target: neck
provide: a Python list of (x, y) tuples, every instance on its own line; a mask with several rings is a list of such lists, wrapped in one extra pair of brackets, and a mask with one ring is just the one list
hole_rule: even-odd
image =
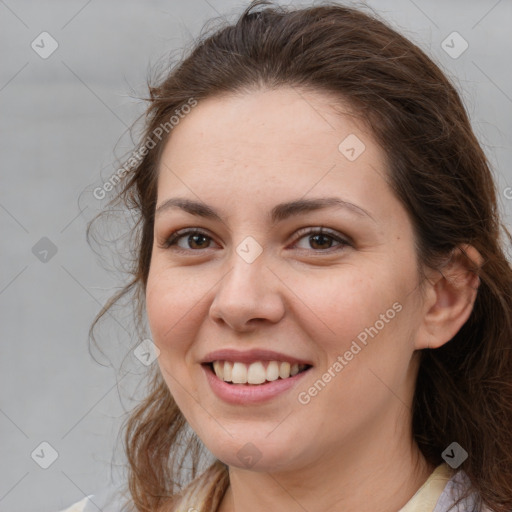
[(435, 468), (426, 461), (411, 437), (397, 432), (396, 423), (392, 422), (385, 428), (381, 425), (372, 429), (374, 437), (368, 437), (368, 432), (337, 450), (330, 450), (330, 454), (323, 454), (316, 462), (305, 467), (279, 473), (250, 471), (234, 467), (229, 467), (230, 485), (217, 512), (259, 512), (264, 509), (270, 512), (285, 510), (292, 512), (359, 512), (363, 510), (385, 512), (396, 512), (407, 503), (428, 478)]

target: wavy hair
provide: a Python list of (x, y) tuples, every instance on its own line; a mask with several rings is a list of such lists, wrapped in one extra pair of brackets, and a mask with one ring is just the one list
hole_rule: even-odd
[[(131, 231), (135, 257), (129, 270), (131, 280), (103, 306), (90, 329), (91, 337), (99, 320), (123, 297), (132, 294), (137, 307), (136, 320), (140, 324), (144, 317), (144, 298), (152, 251), (158, 163), (169, 132), (149, 151), (142, 145), (185, 104), (224, 93), (249, 92), (256, 87), (290, 86), (334, 94), (350, 104), (371, 129), (386, 155), (390, 186), (407, 211), (413, 226), (418, 260), (427, 267), (442, 269), (442, 262), (463, 244), (472, 244), (483, 257), (483, 266), (474, 269), (481, 281), (472, 315), (450, 342), (435, 350), (422, 350), (413, 403), (413, 436), (425, 458), (434, 466), (443, 462), (441, 454), (455, 439), (470, 455), (461, 466), (479, 497), (478, 506), (484, 504), (497, 512), (509, 512), (512, 508), (512, 269), (503, 249), (512, 237), (500, 220), (495, 185), (486, 157), (472, 129), (464, 106), (456, 90), (440, 69), (421, 49), (372, 14), (332, 3), (306, 8), (285, 8), (261, 1), (252, 2), (234, 23), (226, 22), (198, 38), (190, 51), (150, 86), (144, 132), (137, 150), (140, 158), (128, 161), (108, 207), (126, 207), (137, 219)], [(187, 424), (157, 368), (153, 367), (147, 395), (131, 412), (125, 424), (125, 446), (129, 467), (128, 488), (137, 512), (175, 511), (183, 490), (182, 479), (187, 461), (191, 461), (189, 485), (213, 483), (202, 511), (215, 512), (229, 483), (227, 466), (216, 459), (205, 471), (200, 471), (204, 447), (195, 434), (187, 437)], [(98, 216), (88, 226), (89, 233)]]

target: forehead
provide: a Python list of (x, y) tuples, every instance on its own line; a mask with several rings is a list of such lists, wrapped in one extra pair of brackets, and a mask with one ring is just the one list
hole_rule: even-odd
[(172, 197), (184, 197), (212, 205), (217, 210), (253, 218), (270, 211), (277, 204), (302, 198), (335, 196), (359, 206), (380, 219), (403, 216), (404, 211), (387, 184), (386, 154), (375, 141), (371, 132), (346, 104), (329, 94), (287, 87), (274, 90), (259, 90), (248, 93), (223, 95), (201, 100), (173, 129), (160, 159), (157, 198), (157, 206)]
[(176, 162), (183, 160), (226, 159), (230, 160), (251, 157), (251, 163), (273, 160), (317, 160), (321, 154), (323, 159), (336, 160), (339, 156), (339, 143), (351, 134), (358, 134), (362, 140), (371, 136), (360, 120), (354, 116), (350, 107), (330, 94), (314, 91), (301, 90), (293, 87), (283, 87), (275, 90), (264, 90), (210, 97), (202, 101), (172, 130), (166, 149), (169, 156)]

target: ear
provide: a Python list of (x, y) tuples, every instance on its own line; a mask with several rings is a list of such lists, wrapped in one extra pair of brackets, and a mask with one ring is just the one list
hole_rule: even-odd
[(454, 249), (448, 262), (439, 270), (428, 269), (424, 295), (423, 310), (423, 317), (415, 339), (415, 349), (421, 349), (428, 348), (432, 349), (440, 347), (452, 339), (468, 319), (472, 311), (480, 282), (476, 269), (482, 266), (483, 258), (473, 246), (465, 244)]

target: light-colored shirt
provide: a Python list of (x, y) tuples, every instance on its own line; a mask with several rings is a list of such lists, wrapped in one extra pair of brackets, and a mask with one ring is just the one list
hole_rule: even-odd
[[(462, 470), (456, 471), (450, 468), (447, 464), (443, 463), (436, 468), (425, 482), (411, 498), (398, 512), (448, 512), (456, 501), (469, 486), (469, 479)], [(93, 495), (88, 496), (77, 502), (61, 512), (82, 512), (97, 511), (98, 507), (105, 512), (123, 512), (120, 502), (115, 502), (120, 498), (114, 498), (112, 494), (104, 494), (99, 500)], [(179, 512), (186, 512), (190, 509), (201, 510), (205, 495), (209, 489), (205, 487), (202, 492), (186, 493), (179, 507)], [(476, 497), (472, 494), (460, 503), (456, 512), (472, 512)], [(484, 507), (481, 512), (493, 512), (489, 509)]]

